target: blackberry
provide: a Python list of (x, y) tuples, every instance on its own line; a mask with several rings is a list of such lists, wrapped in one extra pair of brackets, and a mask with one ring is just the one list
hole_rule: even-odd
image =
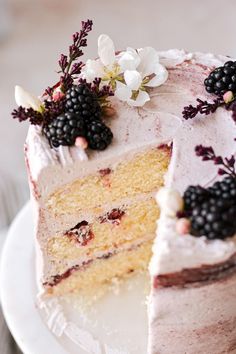
[(222, 199), (211, 198), (196, 207), (192, 210), (192, 214), (190, 218), (191, 224), (191, 234), (195, 236), (200, 236), (204, 235), (209, 239), (217, 239), (215, 238), (224, 239), (230, 237), (234, 235), (236, 231), (236, 205), (234, 201), (230, 200)]
[(228, 91), (232, 91), (235, 95), (236, 91), (236, 60), (235, 62), (231, 61), (227, 61), (223, 66), (217, 68), (211, 72), (204, 82), (205, 86), (207, 92), (211, 93), (215, 93), (217, 95), (223, 95), (223, 94)]
[(91, 149), (98, 150), (104, 150), (111, 143), (113, 136), (113, 135), (109, 127), (108, 127), (101, 121), (96, 121), (96, 120), (89, 123), (88, 122), (87, 129), (87, 135), (86, 137), (88, 141), (88, 145)]
[(74, 85), (67, 91), (66, 96), (66, 101), (65, 103), (66, 111), (80, 115), (84, 119), (86, 123), (96, 120), (100, 120), (102, 114), (100, 105), (99, 105), (97, 97), (95, 93), (90, 90), (87, 84), (80, 84), (78, 85)]
[(214, 183), (212, 187), (209, 188), (209, 190), (213, 196), (224, 199), (229, 200), (234, 200), (236, 204), (236, 178), (232, 176), (228, 176), (221, 181), (218, 181)]
[(75, 144), (76, 137), (80, 136), (85, 137), (86, 133), (86, 127), (84, 121), (80, 116), (73, 113), (67, 113), (62, 114), (55, 118), (47, 125), (43, 126), (43, 133), (47, 138), (49, 142), (51, 147), (57, 148), (61, 145), (66, 146), (71, 146)]
[(186, 211), (187, 211), (191, 210), (204, 201), (209, 197), (209, 193), (208, 190), (198, 185), (199, 186), (189, 186), (184, 193), (184, 197), (183, 195), (184, 201), (184, 207)]

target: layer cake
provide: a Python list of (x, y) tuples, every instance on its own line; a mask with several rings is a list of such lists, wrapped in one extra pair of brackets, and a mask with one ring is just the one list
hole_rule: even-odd
[[(221, 181), (223, 173), (219, 176), (215, 165), (200, 160), (195, 146), (210, 146), (212, 150), (203, 160), (214, 160), (215, 164), (226, 166), (226, 174), (235, 179), (233, 156), (235, 152), (235, 123), (232, 117), (234, 98), (233, 74), (236, 69), (227, 57), (198, 53), (188, 53), (176, 49), (158, 53), (149, 47), (136, 50), (129, 48), (122, 52), (115, 52), (114, 45), (107, 35), (100, 36), (98, 42), (98, 59), (70, 65), (81, 53), (77, 49), (86, 46), (85, 38), (91, 29), (91, 21), (82, 24), (82, 30), (73, 35), (73, 43), (68, 56), (62, 55), (59, 62), (62, 75), (58, 84), (47, 90), (39, 100), (17, 86), (16, 100), (20, 107), (13, 112), (13, 117), (31, 122), (25, 146), (25, 155), (36, 221), (37, 274), (40, 288), (45, 294), (57, 296), (73, 292), (94, 291), (103, 284), (108, 284), (115, 278), (125, 278), (139, 271), (150, 271), (151, 289), (148, 306), (149, 322), (149, 354), (173, 353), (204, 354), (236, 353), (235, 312), (235, 238), (232, 233), (235, 222), (228, 233), (221, 230), (228, 221), (227, 210), (219, 233), (210, 231), (214, 221), (203, 222), (210, 230), (199, 228), (200, 222), (196, 215), (214, 194), (210, 186), (217, 180)], [(186, 191), (195, 197), (192, 186), (200, 185), (204, 198), (186, 210)], [(230, 201), (231, 219), (235, 217), (235, 195)], [(230, 62), (220, 72), (212, 73), (216, 67), (221, 67), (226, 62)], [(161, 217), (154, 195), (161, 189), (158, 196), (161, 212)], [(224, 160), (218, 156), (232, 156)], [(218, 192), (215, 200), (221, 199)], [(158, 227), (156, 238), (156, 219)]]

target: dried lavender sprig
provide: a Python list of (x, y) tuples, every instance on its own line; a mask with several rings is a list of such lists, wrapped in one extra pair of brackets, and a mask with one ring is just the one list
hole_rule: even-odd
[(53, 119), (58, 116), (65, 111), (65, 101), (66, 100), (62, 99), (56, 101), (49, 99), (51, 100), (45, 100), (44, 103), (44, 108), (42, 112), (37, 111), (32, 108), (25, 108), (21, 106), (20, 106), (16, 109), (14, 109), (12, 113), (12, 117), (19, 120), (20, 122), (28, 120), (31, 124), (36, 125), (46, 125)]
[(73, 42), (69, 48), (69, 52), (68, 56), (63, 54), (62, 53), (59, 61), (59, 65), (63, 74), (60, 79), (60, 81), (65, 92), (72, 84), (73, 82), (73, 76), (80, 74), (83, 63), (81, 62), (74, 63), (75, 59), (76, 60), (84, 54), (82, 48), (87, 46), (87, 38), (88, 34), (92, 29), (93, 22), (90, 20), (82, 21), (82, 28), (80, 31), (73, 34)]
[(49, 123), (52, 120), (61, 114), (64, 113), (65, 109), (65, 99), (63, 98), (61, 99), (56, 101), (52, 100), (48, 100), (44, 101), (44, 103), (45, 109), (43, 114), (44, 118), (44, 125)]
[(215, 165), (220, 165), (224, 167), (218, 169), (218, 174), (220, 175), (224, 175), (226, 174), (231, 176), (236, 177), (236, 173), (235, 158), (233, 155), (229, 158), (225, 157), (225, 158), (216, 155), (214, 150), (211, 146), (207, 147), (202, 145), (197, 145), (195, 148), (195, 152), (197, 156), (202, 157), (203, 162), (204, 161), (213, 161)]
[(37, 111), (36, 111), (32, 108), (25, 108), (21, 106), (17, 107), (19, 108), (13, 110), (12, 115), (12, 116), (14, 119), (18, 119), (20, 123), (21, 122), (24, 121), (29, 120), (30, 123), (34, 125), (42, 125), (44, 121), (44, 117), (43, 114)]
[(195, 106), (191, 105), (187, 106), (185, 106), (183, 111), (182, 114), (184, 119), (189, 120), (187, 119), (192, 119), (198, 114), (209, 115), (210, 113), (214, 113), (217, 109), (219, 107), (225, 104), (225, 103), (222, 97), (218, 97), (212, 102), (210, 102), (204, 101), (198, 98), (197, 99), (198, 104)]

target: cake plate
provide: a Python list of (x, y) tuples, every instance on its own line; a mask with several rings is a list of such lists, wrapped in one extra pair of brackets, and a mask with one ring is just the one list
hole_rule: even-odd
[(147, 275), (137, 275), (109, 289), (102, 295), (96, 299), (89, 296), (81, 298), (76, 296), (56, 299), (48, 299), (38, 295), (35, 273), (35, 259), (33, 229), (33, 218), (30, 203), (27, 203), (16, 218), (11, 227), (3, 250), (2, 257), (0, 278), (1, 290), (1, 300), (4, 314), (8, 325), (14, 337), (24, 354), (132, 354), (146, 353), (147, 341), (147, 314), (146, 303), (149, 282)]

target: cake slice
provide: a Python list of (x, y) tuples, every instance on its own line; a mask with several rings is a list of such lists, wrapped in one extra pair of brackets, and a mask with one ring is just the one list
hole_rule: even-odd
[[(37, 240), (39, 248), (39, 256), (43, 261), (43, 265), (39, 270), (42, 277), (41, 281), (45, 290), (56, 294), (80, 290), (107, 282), (116, 277), (124, 276), (134, 271), (147, 269), (148, 263), (151, 256), (151, 247), (154, 236), (158, 211), (154, 198), (155, 193), (163, 184), (163, 177), (167, 170), (172, 150), (167, 146), (158, 148), (158, 140), (146, 145), (134, 148), (127, 143), (124, 152), (115, 146), (109, 148), (109, 155), (104, 152), (91, 155), (87, 161), (73, 160), (71, 149), (64, 147), (55, 155), (49, 147), (45, 150), (46, 141), (35, 128), (31, 128), (28, 135), (25, 151), (26, 158), (28, 162), (32, 191), (35, 201), (36, 212), (38, 216), (37, 227)], [(42, 155), (47, 156), (48, 166), (40, 167), (40, 171), (33, 170), (31, 165), (38, 166)], [(128, 120), (124, 110), (120, 112), (121, 116), (116, 118), (121, 124)], [(62, 157), (66, 153), (68, 160), (62, 164)], [(36, 145), (36, 139), (40, 144)]]

